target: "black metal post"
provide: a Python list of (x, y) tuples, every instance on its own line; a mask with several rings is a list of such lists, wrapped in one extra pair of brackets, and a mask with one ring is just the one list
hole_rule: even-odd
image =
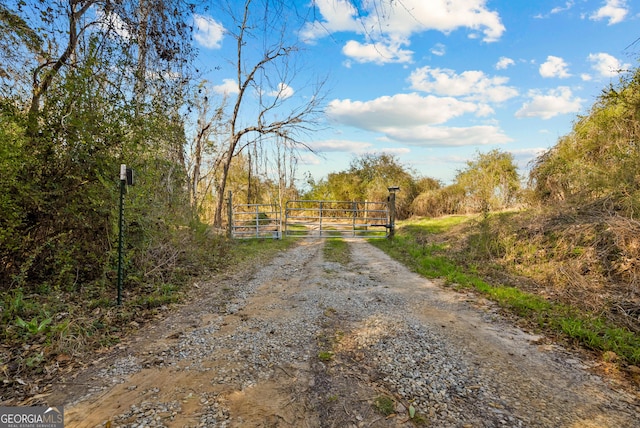
[(120, 307), (122, 303), (123, 272), (123, 239), (124, 217), (124, 197), (126, 186), (126, 180), (120, 180), (120, 196), (119, 219), (118, 259), (117, 276), (117, 303)]

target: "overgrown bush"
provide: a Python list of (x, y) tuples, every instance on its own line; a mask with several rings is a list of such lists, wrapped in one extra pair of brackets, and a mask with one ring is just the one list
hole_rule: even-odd
[(637, 216), (640, 210), (640, 69), (636, 69), (633, 73), (623, 76), (619, 85), (609, 87), (597, 100), (588, 115), (579, 118), (574, 124), (570, 133), (560, 139), (554, 147), (535, 161), (530, 177), (530, 182), (539, 200), (545, 203), (553, 202), (579, 206), (595, 204), (614, 212), (631, 217)]
[(640, 222), (606, 212), (586, 210), (564, 213), (552, 210), (537, 211), (495, 214), (474, 224), (469, 222), (466, 244), (459, 248), (461, 257), (477, 265), (481, 271), (483, 267), (499, 266), (507, 272), (528, 279), (520, 284), (524, 288), (591, 313), (600, 315), (635, 332), (640, 332)]
[(437, 217), (455, 214), (463, 214), (467, 212), (465, 201), (465, 191), (463, 187), (455, 184), (440, 188), (428, 190), (419, 194), (412, 202), (410, 209), (412, 215), (420, 217)]

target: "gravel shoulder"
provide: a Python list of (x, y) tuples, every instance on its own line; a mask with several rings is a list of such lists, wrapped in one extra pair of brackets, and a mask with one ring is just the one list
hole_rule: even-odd
[[(419, 425), (445, 427), (640, 427), (640, 399), (637, 391), (618, 388), (593, 373), (590, 362), (523, 331), (501, 318), (493, 305), (473, 295), (446, 290), (413, 273), (365, 241), (350, 241), (351, 261), (345, 264), (324, 262), (322, 255), (323, 240), (306, 240), (261, 266), (199, 284), (189, 302), (156, 323), (143, 327), (139, 333), (115, 349), (98, 356), (92, 366), (55, 386), (49, 404), (64, 404), (66, 427), (410, 427)], [(384, 407), (381, 397), (390, 398), (391, 407)]]

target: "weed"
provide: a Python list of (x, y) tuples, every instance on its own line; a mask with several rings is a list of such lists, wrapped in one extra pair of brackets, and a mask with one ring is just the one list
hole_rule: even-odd
[(24, 329), (28, 334), (32, 335), (36, 335), (40, 333), (45, 331), (52, 320), (50, 317), (43, 319), (40, 323), (35, 316), (30, 322), (26, 322), (21, 318), (17, 316), (16, 323), (17, 326)]
[(395, 401), (390, 397), (386, 395), (382, 395), (375, 398), (374, 402), (374, 406), (376, 410), (383, 414), (384, 416), (388, 416), (395, 413)]
[(132, 305), (140, 307), (144, 309), (151, 309), (156, 308), (170, 304), (175, 303), (179, 301), (179, 297), (170, 295), (151, 295), (149, 296), (140, 296), (132, 302)]
[(44, 356), (43, 352), (38, 352), (28, 357), (25, 361), (25, 365), (30, 368), (34, 368), (40, 366), (41, 364), (44, 360)]
[(340, 238), (331, 238), (326, 241), (323, 250), (324, 260), (329, 262), (333, 262), (337, 263), (346, 264), (350, 261), (350, 250), (347, 242)]
[(323, 311), (323, 315), (327, 317), (331, 317), (335, 316), (337, 312), (336, 309), (332, 308), (333, 307), (328, 307)]
[(101, 298), (90, 301), (89, 305), (88, 305), (91, 310), (98, 308), (108, 308), (114, 305), (116, 301), (112, 298), (101, 297), (103, 298)]
[(328, 362), (332, 360), (334, 356), (334, 353), (330, 351), (319, 351), (317, 356), (319, 360), (324, 362)]

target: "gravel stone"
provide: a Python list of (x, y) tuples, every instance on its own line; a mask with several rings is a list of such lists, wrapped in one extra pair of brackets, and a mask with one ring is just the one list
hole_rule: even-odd
[[(638, 395), (611, 384), (588, 370), (594, 364), (557, 346), (542, 348), (537, 345), (539, 337), (520, 330), (503, 320), (494, 306), (475, 296), (443, 289), (409, 271), (364, 241), (350, 241), (352, 255), (350, 263), (323, 262), (321, 240), (301, 244), (247, 273), (243, 271), (230, 278), (198, 284), (199, 298), (164, 320), (155, 336), (148, 334), (91, 375), (96, 380), (69, 409), (70, 421), (79, 420), (97, 400), (113, 400), (124, 390), (131, 404), (122, 409), (101, 409), (110, 419), (83, 426), (144, 427), (344, 426), (403, 427), (415, 426), (409, 415), (412, 408), (426, 427), (639, 427)], [(375, 407), (375, 397), (384, 395), (393, 398), (395, 414), (385, 418)], [(238, 403), (269, 385), (275, 385), (268, 394), (250, 402), (253, 410), (239, 413)], [(153, 387), (142, 385), (148, 374), (191, 381), (189, 385), (166, 381)], [(281, 399), (283, 405), (262, 408)], [(322, 351), (330, 358), (318, 358)]]

